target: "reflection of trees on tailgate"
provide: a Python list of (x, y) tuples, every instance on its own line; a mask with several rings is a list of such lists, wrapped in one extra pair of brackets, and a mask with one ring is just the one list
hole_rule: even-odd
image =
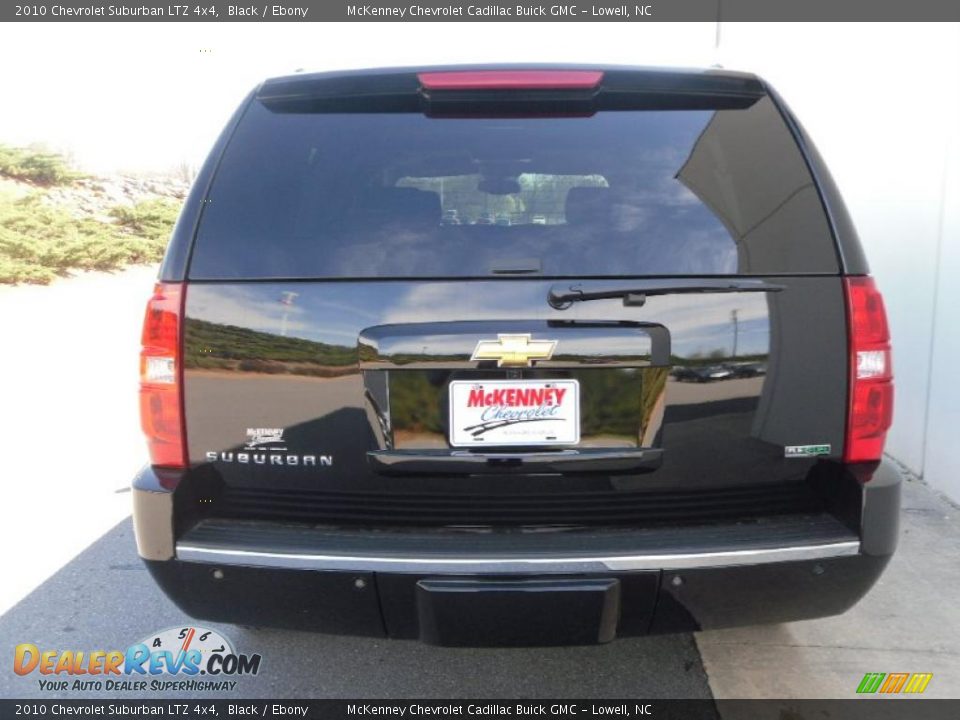
[(446, 412), (447, 405), (445, 401), (441, 402), (444, 386), (432, 383), (429, 371), (410, 371), (408, 372), (392, 372), (390, 378), (390, 408), (392, 424), (396, 428), (419, 433), (443, 433), (446, 425), (442, 418), (442, 413)]
[(332, 377), (356, 372), (357, 355), (355, 348), (324, 343), (293, 337), (286, 337), (239, 327), (187, 318), (184, 338), (185, 367), (197, 369), (218, 369), (281, 374), (311, 375), (321, 377)]
[(653, 406), (665, 386), (666, 370), (661, 368), (640, 369), (627, 368), (623, 369), (586, 371), (576, 375), (580, 385), (581, 423), (582, 432), (604, 435), (637, 436), (649, 420)]

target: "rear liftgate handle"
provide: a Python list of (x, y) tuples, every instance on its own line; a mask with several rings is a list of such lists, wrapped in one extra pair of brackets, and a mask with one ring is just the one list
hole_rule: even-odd
[(465, 450), (380, 450), (367, 452), (368, 461), (373, 470), (384, 475), (413, 475), (433, 474), (446, 475), (564, 473), (633, 473), (654, 472), (662, 462), (663, 450), (659, 448), (602, 449), (573, 449), (543, 452), (511, 453), (476, 452)]

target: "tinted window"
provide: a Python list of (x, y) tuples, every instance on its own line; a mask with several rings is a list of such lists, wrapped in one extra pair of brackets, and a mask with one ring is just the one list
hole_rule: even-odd
[(434, 118), (412, 113), (355, 114), (274, 112), (255, 101), (242, 120), (219, 167), (200, 226), (191, 268), (192, 278), (439, 277), (534, 272), (549, 276), (762, 274), (837, 272), (836, 254), (816, 188), (790, 133), (770, 100), (765, 97), (744, 110), (603, 111), (589, 117), (527, 118)]

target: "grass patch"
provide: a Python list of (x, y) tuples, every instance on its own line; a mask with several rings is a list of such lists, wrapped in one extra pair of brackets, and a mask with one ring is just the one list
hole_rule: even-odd
[(58, 153), (49, 152), (39, 148), (18, 148), (0, 144), (0, 175), (43, 186), (67, 185), (84, 176), (72, 168), (66, 158)]
[(76, 218), (63, 210), (44, 204), (38, 194), (12, 201), (0, 201), (0, 283), (46, 283), (73, 270), (112, 270), (131, 264), (158, 262), (161, 258), (179, 209), (179, 203), (168, 200), (153, 200), (140, 203), (132, 207), (115, 207), (111, 211), (116, 223), (105, 223), (92, 218)]

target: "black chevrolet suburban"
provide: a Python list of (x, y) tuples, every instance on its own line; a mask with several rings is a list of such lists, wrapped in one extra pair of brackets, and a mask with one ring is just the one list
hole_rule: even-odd
[(842, 614), (864, 595), (880, 575), (896, 547), (901, 476), (882, 456), (893, 404), (890, 342), (884, 308), (839, 192), (808, 136), (773, 88), (754, 75), (732, 72), (548, 66), (398, 69), (297, 75), (266, 80), (242, 103), (202, 167), (175, 227), (145, 319), (141, 358), (141, 410), (152, 462), (133, 481), (137, 549), (160, 586), (188, 615), (214, 621), (421, 640), (440, 645), (541, 645), (603, 643), (613, 638)]

